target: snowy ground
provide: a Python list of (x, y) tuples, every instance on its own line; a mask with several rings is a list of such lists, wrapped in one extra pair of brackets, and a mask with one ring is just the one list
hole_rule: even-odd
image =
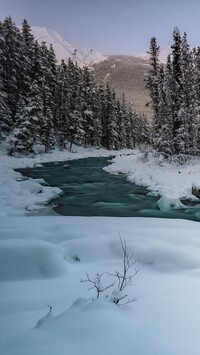
[[(112, 355), (195, 355), (200, 354), (200, 322), (199, 318), (200, 302), (200, 223), (183, 220), (173, 220), (142, 218), (63, 217), (59, 216), (43, 217), (31, 217), (23, 216), (30, 210), (38, 207), (37, 203), (43, 203), (60, 192), (31, 179), (20, 182), (22, 176), (11, 169), (39, 164), (45, 161), (65, 160), (89, 156), (105, 156), (110, 153), (103, 151), (86, 151), (79, 149), (78, 153), (59, 152), (34, 158), (18, 159), (1, 156), (0, 189), (0, 355)], [(183, 196), (191, 197), (191, 184), (197, 184), (200, 171), (198, 159), (185, 166), (169, 165), (152, 156), (145, 162), (141, 153), (135, 152), (128, 156), (122, 155), (116, 158), (113, 165), (109, 166), (109, 171), (126, 173), (131, 181), (148, 186), (150, 191), (157, 191), (166, 198), (179, 200)], [(95, 295), (94, 290), (87, 291), (90, 286), (79, 281), (86, 278), (86, 271), (92, 277), (98, 272), (122, 270), (122, 253), (119, 240), (119, 234), (126, 239), (128, 251), (134, 255), (136, 266), (139, 270), (127, 292), (129, 298), (137, 298), (137, 301), (120, 308), (109, 300), (113, 289), (108, 289), (99, 300), (90, 301)], [(106, 273), (102, 282), (103, 286), (113, 281)], [(54, 307), (50, 314), (47, 305)]]
[(181, 203), (180, 199), (184, 199), (197, 200), (192, 194), (192, 187), (200, 188), (200, 158), (193, 158), (184, 165), (173, 163), (170, 164), (164, 160), (161, 156), (157, 156), (151, 153), (147, 155), (143, 153), (137, 152), (127, 156), (118, 156), (113, 160), (113, 164), (105, 168), (105, 170), (111, 173), (122, 173), (126, 175), (128, 180), (138, 185), (145, 186), (148, 188), (150, 195), (157, 195), (161, 196), (158, 205), (161, 210), (186, 207)]

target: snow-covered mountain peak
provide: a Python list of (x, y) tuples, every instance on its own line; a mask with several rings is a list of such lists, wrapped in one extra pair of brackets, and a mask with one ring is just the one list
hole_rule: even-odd
[(102, 55), (101, 53), (89, 48), (84, 48), (77, 44), (71, 43), (70, 41), (63, 39), (61, 35), (55, 31), (46, 27), (42, 27), (32, 26), (32, 33), (36, 39), (39, 43), (46, 42), (48, 47), (52, 43), (58, 61), (61, 61), (63, 58), (66, 62), (70, 58), (75, 62), (77, 62), (80, 66), (89, 65), (105, 60), (106, 56)]

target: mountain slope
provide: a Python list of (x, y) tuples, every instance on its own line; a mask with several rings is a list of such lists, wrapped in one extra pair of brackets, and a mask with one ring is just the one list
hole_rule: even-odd
[[(170, 53), (171, 55), (172, 50), (170, 46), (168, 47), (160, 48), (159, 59), (161, 63), (165, 64), (167, 62), (167, 58)], [(148, 60), (149, 59), (149, 55), (147, 53), (139, 55), (140, 58)]]
[(75, 62), (77, 62), (80, 66), (89, 65), (93, 63), (99, 62), (106, 59), (102, 54), (91, 49), (81, 47), (80, 45), (72, 43), (62, 38), (62, 36), (55, 31), (51, 29), (45, 27), (41, 27), (31, 26), (32, 32), (36, 40), (40, 43), (45, 42), (48, 47), (52, 43), (58, 61), (61, 61), (63, 58), (66, 62), (70, 58)]
[(148, 117), (152, 117), (152, 110), (145, 105), (150, 101), (149, 93), (145, 86), (145, 78), (149, 71), (150, 67), (147, 60), (140, 58), (132, 56), (114, 55), (116, 56), (110, 56), (104, 61), (93, 65), (94, 73), (95, 78), (98, 83), (103, 82), (104, 84), (108, 81), (115, 90), (116, 94), (121, 99), (124, 93), (127, 102), (131, 103), (137, 112), (141, 113), (145, 113)]
[(153, 114), (150, 109), (145, 104), (150, 100), (148, 91), (145, 88), (145, 84), (144, 79), (149, 70), (148, 60), (140, 57), (122, 55), (114, 56), (103, 56), (102, 54), (91, 49), (83, 48), (79, 45), (76, 45), (62, 38), (62, 36), (53, 30), (45, 27), (41, 28), (41, 27), (32, 26), (32, 32), (35, 38), (39, 43), (46, 42), (48, 47), (52, 43), (58, 62), (62, 59), (66, 61), (70, 58), (81, 66), (87, 65), (93, 68), (94, 75), (97, 83), (109, 81), (111, 85), (115, 90), (118, 97), (122, 98), (123, 94), (125, 94), (125, 98), (129, 103), (133, 104), (137, 112), (144, 113), (149, 117)]

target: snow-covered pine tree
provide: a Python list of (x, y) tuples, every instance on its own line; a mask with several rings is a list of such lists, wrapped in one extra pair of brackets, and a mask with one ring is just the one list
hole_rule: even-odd
[(35, 126), (33, 121), (29, 114), (30, 112), (26, 102), (25, 102), (24, 98), (20, 98), (17, 105), (16, 112), (15, 117), (16, 115), (16, 122), (15, 127), (12, 134), (9, 138), (10, 147), (9, 154), (11, 155), (20, 154), (27, 155), (31, 153), (33, 153), (33, 149), (35, 138)]
[(0, 142), (5, 139), (9, 134), (11, 130), (12, 124), (11, 114), (7, 101), (7, 95), (4, 90), (2, 80), (1, 73), (0, 75)]
[(1, 53), (1, 58), (2, 76), (3, 86), (7, 96), (7, 101), (9, 109), (11, 113), (11, 117), (14, 123), (15, 118), (15, 114), (18, 100), (20, 96), (21, 85), (22, 83), (21, 79), (21, 75), (24, 71), (23, 63), (22, 61), (23, 57), (21, 52), (22, 50), (22, 37), (19, 30), (15, 25), (10, 16), (9, 15), (2, 23), (0, 27), (1, 33), (1, 38), (3, 38), (3, 48), (2, 46), (3, 53)]
[(135, 113), (133, 109), (129, 104), (126, 108), (126, 115), (124, 119), (125, 121), (125, 147), (129, 149), (131, 149), (135, 148), (137, 142), (137, 138), (139, 142), (139, 136), (138, 138), (137, 135), (138, 125), (136, 124), (136, 120)]
[(159, 52), (160, 48), (157, 44), (156, 38), (152, 36), (150, 43), (150, 49), (148, 53), (149, 55), (149, 60), (151, 68), (147, 77), (146, 82), (146, 88), (149, 89), (151, 100), (151, 105), (154, 111), (154, 115), (152, 125), (152, 140), (153, 146), (154, 146), (156, 150), (158, 146), (157, 142), (158, 134), (162, 125), (162, 122), (160, 122), (159, 107), (159, 69), (160, 65), (159, 58)]
[(23, 40), (27, 48), (30, 52), (32, 55), (33, 46), (34, 48), (34, 36), (32, 35), (31, 26), (29, 25), (27, 20), (25, 18), (22, 23), (21, 33), (22, 33)]
[(98, 97), (99, 111), (101, 122), (102, 129), (101, 136), (101, 146), (106, 147), (107, 137), (107, 125), (106, 108), (106, 97), (105, 90), (102, 82), (99, 86), (98, 88), (97, 95)]
[(182, 103), (181, 108), (184, 131), (183, 137), (186, 139), (184, 141), (185, 151), (186, 154), (190, 153), (195, 154), (197, 147), (196, 122), (196, 114), (195, 109), (196, 93), (194, 89), (194, 73), (193, 56), (187, 41), (187, 35), (185, 32), (182, 39), (181, 52), (181, 59), (182, 81), (183, 90), (182, 97)]
[(175, 82), (176, 90), (174, 91), (173, 114), (173, 133), (174, 147), (174, 151), (176, 155), (186, 152), (185, 139), (185, 135), (184, 130), (185, 122), (183, 103), (183, 93), (184, 89), (183, 85), (182, 66), (182, 41), (180, 33), (177, 27), (175, 27), (173, 33), (173, 37), (174, 43), (171, 48), (172, 48), (172, 62), (173, 78)]
[(95, 88), (92, 93), (92, 98), (93, 102), (92, 106), (93, 114), (93, 125), (94, 129), (92, 133), (91, 140), (91, 144), (95, 146), (100, 146), (101, 144), (102, 131), (103, 127), (102, 126), (101, 107), (101, 103), (99, 95), (99, 91), (96, 85), (95, 84)]
[(73, 143), (82, 144), (84, 143), (85, 132), (84, 129), (84, 121), (81, 110), (81, 84), (82, 72), (80, 68), (78, 67), (77, 62), (75, 65), (69, 58), (68, 65), (68, 83), (69, 105), (69, 113), (68, 120), (67, 135), (70, 142), (70, 150), (73, 144)]
[(56, 141), (58, 145), (61, 149), (66, 147), (65, 146), (65, 141), (68, 139), (67, 132), (69, 116), (69, 90), (68, 75), (68, 71), (66, 63), (62, 60), (60, 65), (58, 66), (57, 70), (56, 79), (56, 83), (54, 95), (54, 104), (55, 102), (54, 111), (54, 128)]
[(54, 70), (56, 70), (54, 66), (54, 62), (55, 58), (54, 59), (53, 50), (49, 51), (45, 43), (42, 44), (39, 50), (39, 65), (40, 75), (38, 76), (38, 80), (41, 86), (43, 102), (43, 115), (44, 119), (41, 125), (41, 130), (40, 134), (42, 143), (45, 145), (47, 151), (51, 150), (54, 145), (54, 99), (55, 81), (56, 79)]
[(21, 74), (22, 88), (23, 92), (21, 92), (21, 96), (26, 96), (26, 95), (29, 91), (32, 83), (35, 78), (33, 76), (34, 56), (34, 51), (35, 43), (34, 38), (31, 32), (31, 27), (28, 23), (26, 19), (24, 19), (22, 23), (21, 32), (23, 41), (22, 44), (22, 54), (23, 58), (22, 59), (23, 67), (23, 71)]
[(130, 147), (134, 144), (136, 135), (135, 129), (131, 129), (135, 117), (125, 103), (117, 99), (114, 90), (107, 84), (106, 88), (101, 85), (97, 87), (91, 72), (88, 68), (82, 69), (70, 60), (67, 65), (63, 62), (58, 66), (52, 45), (49, 50), (44, 42), (40, 46), (34, 39), (31, 32), (31, 28), (26, 20), (23, 21), (21, 31), (17, 28), (9, 16), (0, 25), (0, 135), (3, 140), (10, 134), (11, 151), (25, 154), (34, 152), (36, 144), (42, 144), (47, 151), (52, 149), (55, 144), (63, 148), (67, 139), (71, 145), (75, 143), (88, 145), (101, 145), (109, 149), (116, 149), (128, 146)]
[[(43, 114), (44, 110), (43, 105), (43, 101), (40, 88), (36, 80), (32, 83), (29, 94), (28, 92), (26, 101), (22, 98), (18, 101), (16, 116), (17, 118), (15, 127), (9, 141), (11, 145), (10, 154), (16, 153), (25, 154), (33, 153), (38, 150), (43, 151), (45, 150), (45, 143), (44, 138), (42, 134), (42, 130), (44, 125), (45, 120)], [(40, 145), (43, 144), (43, 147)]]
[(94, 82), (94, 80), (90, 72), (88, 67), (84, 67), (82, 73), (81, 83), (80, 88), (80, 101), (81, 111), (83, 119), (84, 129), (84, 141), (85, 147), (88, 145), (94, 145), (94, 133), (96, 126), (95, 128), (94, 113), (94, 100), (96, 88)]
[(80, 107), (76, 106), (78, 107), (73, 108), (75, 109), (69, 113), (69, 124), (68, 131), (70, 135), (70, 150), (72, 147), (73, 143), (80, 144), (80, 145), (84, 143), (85, 132), (84, 129), (84, 122), (83, 118), (81, 114)]
[(126, 135), (127, 133), (126, 128), (126, 124), (128, 127), (128, 118), (127, 111), (124, 94), (123, 93), (122, 102), (118, 99), (116, 99), (116, 126), (118, 141), (117, 139), (116, 147), (117, 149), (121, 149), (126, 148), (129, 144), (130, 143), (127, 138)]
[(117, 147), (117, 142), (118, 138), (117, 129), (116, 114), (117, 110), (116, 101), (116, 97), (114, 92), (111, 88), (108, 82), (107, 82), (105, 94), (105, 114), (106, 132), (106, 136), (105, 147), (110, 150), (111, 149), (116, 149)]
[(193, 50), (193, 55), (194, 69), (193, 92), (195, 92), (195, 99), (194, 114), (196, 118), (195, 126), (196, 138), (196, 149), (198, 154), (200, 150), (200, 47), (197, 47), (199, 48)]
[[(154, 136), (154, 145), (157, 150), (167, 155), (167, 156), (173, 154), (173, 131), (172, 118), (169, 103), (170, 103), (168, 89), (169, 91), (168, 84), (168, 78), (167, 74), (164, 73), (164, 66), (160, 63), (159, 70), (159, 94), (158, 99), (159, 97), (158, 110), (158, 115), (160, 124), (159, 128)], [(168, 60), (170, 61), (170, 56)]]
[(5, 42), (2, 33), (1, 28), (2, 24), (0, 21), (0, 142), (6, 138), (10, 132), (12, 127), (12, 123), (11, 112), (8, 103), (7, 98), (7, 94), (4, 87), (3, 76), (3, 60), (2, 56), (4, 55), (4, 46)]
[[(152, 68), (148, 77), (147, 86), (149, 88), (155, 114), (153, 128), (153, 144), (156, 149), (168, 155), (177, 154), (195, 154), (198, 149), (198, 144), (199, 136), (197, 127), (199, 126), (199, 114), (198, 81), (198, 71), (196, 69), (198, 61), (194, 62), (194, 55), (191, 51), (187, 41), (187, 37), (186, 32), (181, 39), (180, 31), (175, 27), (173, 34), (174, 43), (172, 46), (172, 55), (168, 57), (165, 71), (162, 65), (155, 66), (156, 60), (153, 60), (153, 50), (151, 50), (152, 56), (150, 60)], [(152, 41), (151, 46), (152, 49)]]

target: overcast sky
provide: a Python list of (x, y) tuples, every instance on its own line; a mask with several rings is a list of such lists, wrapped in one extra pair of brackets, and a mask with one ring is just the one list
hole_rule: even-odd
[(200, 0), (0, 0), (0, 15), (3, 20), (7, 15), (11, 15), (16, 24), (19, 26), (25, 17), (31, 25), (51, 28), (58, 32), (66, 39), (100, 51), (104, 54), (138, 54), (146, 52), (149, 47), (150, 37), (155, 36), (159, 45), (163, 47), (171, 45), (173, 28), (177, 26), (181, 33), (187, 32), (189, 42), (192, 46), (196, 46), (200, 45)]

